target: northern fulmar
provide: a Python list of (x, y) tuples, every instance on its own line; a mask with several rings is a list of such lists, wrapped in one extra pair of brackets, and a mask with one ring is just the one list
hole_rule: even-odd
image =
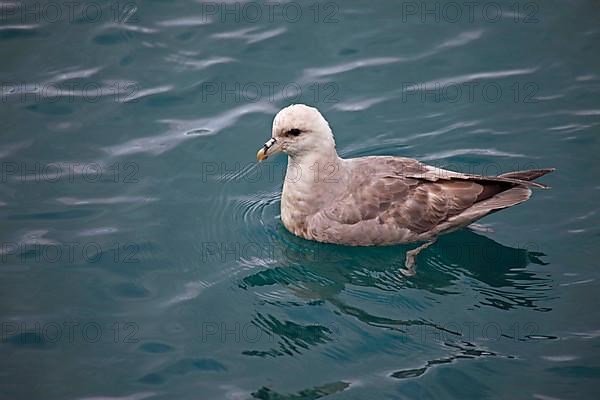
[(415, 255), (434, 243), (438, 235), (462, 228), (491, 213), (526, 201), (531, 195), (531, 187), (548, 188), (533, 180), (555, 170), (550, 168), (511, 172), (496, 176), (486, 176), (460, 173), (426, 165), (414, 159), (391, 156), (372, 156), (344, 159), (338, 156), (332, 131), (327, 121), (317, 109), (301, 104), (295, 104), (282, 109), (274, 118), (271, 137), (257, 153), (259, 162), (279, 152), (288, 153), (288, 163), (281, 200), (281, 218), (284, 225), (290, 232), (303, 238), (320, 242), (356, 246), (376, 246), (423, 242), (421, 246), (407, 252), (404, 275), (414, 275)]

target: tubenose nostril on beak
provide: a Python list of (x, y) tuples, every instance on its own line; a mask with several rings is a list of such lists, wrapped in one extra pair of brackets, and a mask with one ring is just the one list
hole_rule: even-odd
[(276, 139), (275, 138), (271, 138), (270, 140), (265, 143), (263, 147), (264, 147), (265, 152), (276, 143)]

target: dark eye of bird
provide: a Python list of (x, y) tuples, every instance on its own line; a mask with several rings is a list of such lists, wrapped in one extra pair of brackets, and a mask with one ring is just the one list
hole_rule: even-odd
[(292, 129), (287, 132), (289, 136), (290, 135), (293, 136), (297, 136), (301, 134), (301, 130), (300, 130), (296, 128), (295, 128), (293, 129)]

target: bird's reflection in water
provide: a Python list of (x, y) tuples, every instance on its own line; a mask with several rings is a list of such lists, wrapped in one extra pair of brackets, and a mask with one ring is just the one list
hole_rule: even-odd
[[(416, 327), (434, 330), (460, 339), (460, 333), (435, 323), (419, 313), (419, 305), (405, 294), (407, 288), (412, 293), (428, 292), (427, 297), (438, 297), (439, 301), (447, 296), (467, 296), (466, 308), (491, 307), (501, 310), (523, 307), (541, 311), (548, 311), (540, 303), (547, 299), (552, 286), (549, 276), (525, 268), (531, 264), (543, 265), (542, 255), (532, 243), (529, 249), (508, 247), (484, 236), (466, 229), (441, 237), (436, 245), (423, 252), (417, 259), (417, 274), (407, 279), (398, 272), (404, 265), (405, 252), (415, 246), (369, 247), (350, 247), (321, 244), (300, 239), (281, 229), (272, 235), (273, 247), (268, 263), (271, 267), (263, 269), (244, 278), (239, 285), (243, 288), (273, 293), (263, 297), (263, 302), (276, 306), (328, 304), (334, 307), (338, 315), (347, 316), (374, 327), (406, 332)], [(251, 322), (261, 330), (278, 339), (277, 345), (266, 351), (247, 351), (247, 355), (266, 357), (291, 356), (332, 340), (332, 329), (321, 324), (303, 325), (293, 321), (283, 320), (269, 313), (257, 313)], [(361, 301), (349, 305), (348, 296), (363, 296), (369, 301), (395, 307), (391, 316), (376, 315), (361, 308)], [(479, 296), (469, 296), (463, 292), (468, 289), (476, 291)], [(398, 315), (413, 314), (411, 319), (397, 319)], [(291, 295), (280, 297), (282, 287)], [(298, 300), (287, 301), (289, 296)]]
[(552, 288), (549, 276), (525, 268), (530, 264), (546, 265), (534, 242), (516, 248), (503, 245), (487, 237), (466, 229), (441, 237), (436, 244), (418, 256), (417, 263), (417, 274), (407, 279), (398, 272), (402, 266), (406, 251), (415, 246), (353, 247), (323, 244), (299, 239), (282, 229), (273, 237), (273, 245), (270, 251), (272, 259), (267, 262), (273, 266), (246, 277), (241, 284), (242, 288), (278, 285), (287, 287), (302, 298), (331, 301), (349, 285), (376, 288), (380, 290), (397, 292), (405, 288), (426, 290), (432, 293), (442, 295), (458, 294), (456, 282), (467, 277), (476, 290), (484, 295), (478, 306), (489, 306), (507, 310), (516, 307), (525, 307), (545, 311), (537, 302), (546, 298), (547, 291)]

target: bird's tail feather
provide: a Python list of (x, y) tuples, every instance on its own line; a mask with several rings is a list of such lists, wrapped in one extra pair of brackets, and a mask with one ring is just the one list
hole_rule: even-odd
[(505, 178), (516, 179), (526, 181), (531, 181), (536, 179), (551, 172), (555, 171), (555, 168), (546, 168), (542, 169), (534, 169), (522, 171), (516, 171), (503, 174), (498, 177)]

